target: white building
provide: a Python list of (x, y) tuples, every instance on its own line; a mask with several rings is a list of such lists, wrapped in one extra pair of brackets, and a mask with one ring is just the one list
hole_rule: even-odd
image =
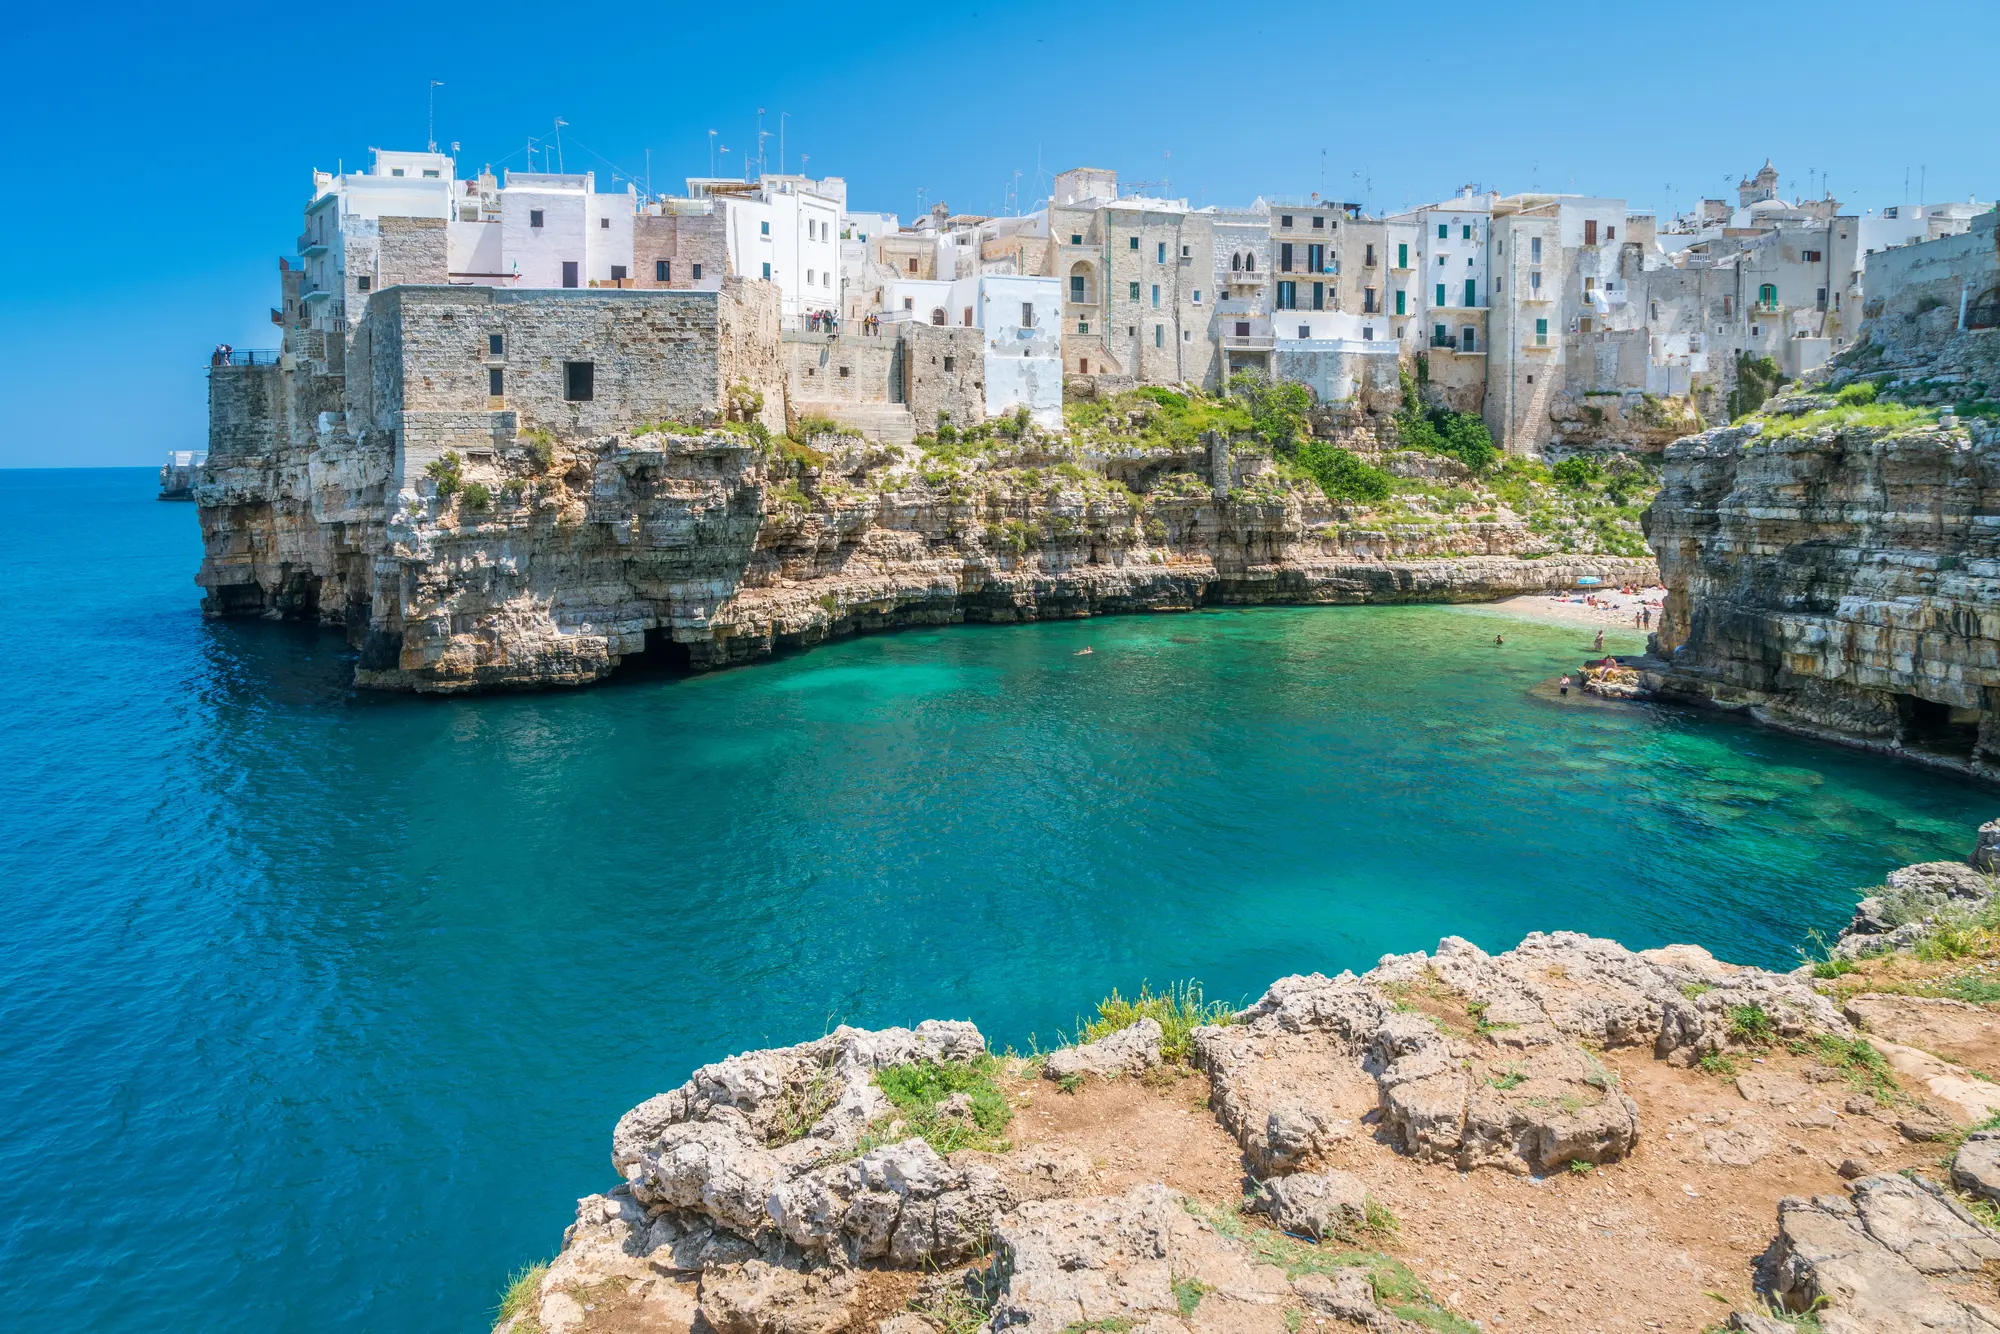
[(621, 284), (632, 278), (633, 222), (637, 212), (637, 194), (629, 184), (623, 193), (601, 194), (595, 190), (594, 173), (569, 175), (508, 172), (499, 194), (500, 263), (507, 285), (529, 288), (569, 288)]
[(692, 177), (687, 183), (689, 198), (712, 198), (723, 215), (726, 252), (731, 274), (771, 281), (780, 288), (782, 317), (794, 329), (811, 313), (841, 310), (842, 236), (846, 197), (845, 181), (835, 176), (816, 181), (802, 176), (764, 174), (755, 183)]
[(345, 333), (351, 305), (356, 321), (372, 288), (381, 217), (449, 220), (457, 215), (456, 195), (460, 193), (451, 157), (442, 154), (375, 151), (372, 169), (364, 173), (314, 173), (314, 193), (305, 210), (303, 231), (297, 242), (305, 274), (299, 294), (312, 330), (328, 334)]
[(956, 280), (953, 287), (972, 286), (974, 322), (985, 334), (983, 383), (988, 417), (998, 417), (1024, 405), (1037, 425), (1051, 431), (1063, 430), (1062, 292), (1060, 280), (1054, 277), (1007, 274), (988, 274)]

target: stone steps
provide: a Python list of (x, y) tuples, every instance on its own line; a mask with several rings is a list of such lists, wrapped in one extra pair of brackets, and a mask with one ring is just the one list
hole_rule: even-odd
[(886, 444), (903, 445), (911, 444), (916, 433), (916, 423), (908, 408), (901, 404), (866, 404), (839, 402), (809, 402), (796, 405), (797, 416), (825, 416), (844, 426), (859, 430), (868, 440)]

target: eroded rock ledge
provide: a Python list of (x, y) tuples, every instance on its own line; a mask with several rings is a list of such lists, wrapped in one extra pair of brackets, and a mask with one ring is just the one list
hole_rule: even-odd
[[(1169, 1035), (1153, 1017), (1043, 1059), (995, 1058), (973, 1024), (938, 1021), (874, 1032), (843, 1027), (816, 1042), (731, 1056), (625, 1114), (612, 1135), (619, 1186), (581, 1201), (561, 1253), (501, 1324), (515, 1333), (700, 1329), (729, 1334), (967, 1334), (971, 1331), (1299, 1334), (1302, 1325), (1444, 1331), (1713, 1325), (1724, 1288), (1738, 1329), (1791, 1329), (1768, 1312), (1814, 1312), (1824, 1331), (2000, 1331), (2000, 1235), (1988, 1224), (2000, 1184), (2000, 1086), (1975, 1077), (1988, 1044), (2000, 1062), (2000, 1018), (1982, 1007), (1911, 996), (1858, 996), (1839, 1007), (1807, 966), (1788, 974), (1726, 964), (1692, 945), (1633, 952), (1613, 942), (1558, 931), (1495, 955), (1452, 937), (1430, 953), (1388, 956), (1366, 974), (1288, 976), (1233, 1015)], [(1987, 909), (2000, 822), (1983, 829), (1975, 865), (1930, 863), (1890, 878), (1912, 893)], [(1851, 933), (1868, 951), (1892, 948), (1869, 901)], [(956, 1092), (911, 1110), (911, 1080), (984, 1092)], [(1168, 1057), (1191, 1046), (1191, 1070)]]
[(1519, 521), (1364, 528), (1311, 492), (1270, 485), (1227, 454), (1144, 452), (1076, 464), (1066, 447), (1027, 445), (1004, 473), (944, 476), (911, 449), (816, 437), (818, 465), (797, 469), (738, 431), (678, 428), (501, 447), (465, 460), (443, 496), (430, 480), (399, 488), (391, 449), (341, 436), (251, 450), (214, 449), (199, 494), (207, 614), (280, 616), (342, 626), (359, 654), (357, 684), (428, 692), (583, 684), (603, 678), (635, 653), (698, 669), (732, 665), (858, 631), (970, 621), (1003, 622), (1255, 603), (1467, 602), (1566, 586), (1585, 574), (1616, 583), (1656, 578), (1651, 560), (1552, 554)]

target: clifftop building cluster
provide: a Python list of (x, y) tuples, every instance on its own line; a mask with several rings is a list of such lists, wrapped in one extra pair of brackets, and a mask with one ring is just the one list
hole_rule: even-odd
[[(1630, 444), (1653, 426), (1724, 417), (1741, 356), (1770, 357), (1784, 375), (1802, 374), (1850, 344), (1861, 319), (1868, 255), (1965, 231), (1984, 205), (1927, 206), (1853, 215), (1832, 199), (1785, 201), (1769, 161), (1737, 193), (1665, 224), (1616, 198), (1477, 190), (1383, 217), (1317, 196), (1224, 208), (1124, 191), (1114, 172), (1084, 167), (1059, 174), (1045, 206), (1017, 217), (955, 214), (941, 203), (914, 221), (851, 209), (842, 178), (763, 174), (753, 181), (695, 177), (676, 198), (599, 189), (594, 176), (486, 171), (464, 179), (446, 154), (378, 152), (368, 172), (316, 176), (295, 263), (282, 262), (287, 363), (339, 377), (367, 347), (368, 308), (393, 288), (493, 288), (479, 302), (563, 324), (563, 298), (631, 292), (585, 324), (652, 319), (660, 309), (638, 293), (708, 294), (719, 326), (769, 345), (738, 349), (728, 373), (757, 371), (773, 418), (827, 415), (895, 440), (932, 427), (942, 414), (961, 426), (1024, 409), (1044, 426), (1060, 427), (1062, 397), (1153, 384), (1221, 388), (1241, 370), (1306, 383), (1323, 405), (1353, 404), (1396, 385), (1397, 370), (1421, 356), (1437, 401), (1482, 416), (1505, 449), (1524, 453)], [(490, 340), (475, 358), (478, 386), (454, 411), (506, 412), (530, 392), (519, 357)], [(409, 294), (395, 303), (398, 314), (474, 299)], [(1663, 416), (1661, 399), (1687, 401)]]

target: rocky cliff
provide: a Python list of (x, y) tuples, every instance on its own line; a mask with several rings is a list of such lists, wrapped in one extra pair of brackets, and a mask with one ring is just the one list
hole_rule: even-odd
[[(970, 1334), (1021, 1327), (1033, 1334), (1297, 1334), (1302, 1329), (1565, 1331), (1628, 1328), (1866, 1331), (2000, 1331), (1999, 1236), (2000, 1114), (2000, 1016), (1951, 994), (1994, 994), (1982, 971), (1995, 952), (1994, 824), (1984, 828), (1972, 863), (1928, 863), (1895, 873), (1835, 955), (1786, 975), (1727, 964), (1690, 945), (1640, 951), (1570, 933), (1538, 934), (1497, 956), (1451, 937), (1430, 954), (1387, 956), (1369, 973), (1285, 977), (1244, 1009), (1205, 1005), (1190, 991), (1103, 1006), (1086, 1042), (1039, 1057), (995, 1056), (972, 1023), (929, 1021), (910, 1029), (857, 1030), (719, 1061), (625, 1114), (612, 1133), (611, 1162), (623, 1184), (582, 1199), (557, 1259), (518, 1278), (500, 1312), (508, 1334), (707, 1330), (722, 1334)], [(1976, 938), (1941, 969), (1886, 950), (1947, 930)], [(1881, 933), (1883, 914), (1907, 918), (1895, 939)]]
[[(414, 488), (396, 489), (388, 445), (354, 445), (340, 429), (244, 432), (257, 446), (232, 448), (228, 431), (217, 431), (200, 497), (208, 613), (298, 617), (343, 626), (360, 653), (358, 684), (432, 691), (588, 683), (642, 652), (698, 669), (735, 663), (859, 630), (971, 620), (1006, 621), (1222, 604), (1480, 600), (1569, 584), (1586, 573), (1611, 581), (1652, 579), (1650, 560), (1562, 553), (1512, 516), (1423, 514), (1378, 524), (1222, 444), (1090, 454), (1030, 428), (1004, 449), (971, 460), (824, 433), (797, 444), (731, 423), (561, 438), (532, 430), (510, 432), (489, 449), (440, 459)], [(219, 409), (222, 415), (282, 412), (249, 385)]]
[(1652, 652), (1665, 661), (1649, 678), (1663, 694), (1742, 709), (1784, 728), (1994, 777), (2000, 738), (1994, 731), (2000, 673), (2000, 435), (1993, 420), (1872, 399), (1873, 382), (1863, 381), (1860, 405), (1825, 392), (1794, 393), (1773, 401), (1756, 420), (1683, 439), (1667, 450), (1662, 487), (1647, 516), (1647, 529), (1669, 591)]

